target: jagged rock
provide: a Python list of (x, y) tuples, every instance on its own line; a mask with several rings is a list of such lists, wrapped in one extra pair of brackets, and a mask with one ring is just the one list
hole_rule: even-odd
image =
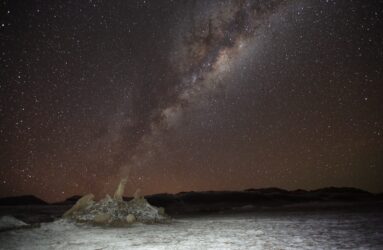
[(122, 178), (114, 194), (113, 198), (116, 200), (122, 201), (123, 199), (123, 197), (125, 186), (127, 182), (127, 178)]
[(69, 211), (64, 214), (64, 217), (72, 219), (78, 222), (84, 222), (93, 224), (112, 225), (127, 225), (136, 222), (149, 223), (153, 223), (166, 221), (170, 218), (165, 213), (163, 208), (158, 208), (149, 204), (145, 198), (139, 196), (139, 192), (136, 192), (135, 198), (128, 202), (123, 201), (122, 198), (123, 190), (126, 183), (126, 179), (123, 179), (118, 186), (113, 199), (108, 195), (103, 199), (97, 202), (93, 201), (93, 195), (88, 195), (81, 198)]
[(161, 214), (161, 209), (160, 209), (149, 204), (145, 198), (141, 197), (142, 198), (133, 199), (127, 203), (133, 215), (136, 217), (137, 221), (138, 221), (146, 223), (150, 223), (159, 222), (167, 218), (168, 218), (166, 214), (165, 213)]
[(101, 213), (99, 214), (97, 214), (94, 218), (94, 222), (98, 224), (108, 224), (109, 220), (110, 220), (110, 216), (109, 214)]
[(82, 210), (91, 205), (94, 203), (94, 195), (92, 194), (88, 194), (84, 196), (77, 201), (74, 206), (65, 213), (64, 213), (63, 217), (67, 217), (71, 216), (77, 212)]
[(135, 216), (132, 214), (128, 214), (130, 215), (127, 215), (126, 219), (127, 223), (129, 223), (130, 224), (135, 222), (136, 220)]
[(141, 197), (140, 192), (141, 194), (141, 190), (139, 189), (138, 188), (134, 194), (134, 199), (137, 199)]

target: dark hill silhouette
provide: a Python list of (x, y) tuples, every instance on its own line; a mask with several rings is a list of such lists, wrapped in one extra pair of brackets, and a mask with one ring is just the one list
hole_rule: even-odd
[[(309, 191), (300, 189), (291, 191), (273, 187), (274, 188), (251, 189), (247, 189), (243, 191), (226, 191), (182, 192), (175, 194), (170, 194), (166, 193), (150, 195), (145, 197), (152, 205), (164, 207), (166, 211), (172, 214), (194, 213), (203, 212), (232, 211), (244, 209), (244, 208), (256, 210), (263, 209), (285, 209), (288, 207), (304, 207), (310, 206), (323, 208), (332, 204), (344, 204), (348, 205), (355, 204), (361, 204), (368, 205), (374, 203), (383, 204), (383, 194), (373, 194), (363, 190), (349, 187), (330, 187)], [(33, 196), (20, 196), (18, 197), (10, 197), (0, 199), (0, 205), (46, 205), (47, 203)], [(75, 195), (61, 202), (50, 204), (63, 207), (65, 206), (70, 207), (82, 196)], [(123, 199), (128, 200), (132, 199), (130, 196)]]
[(47, 205), (48, 203), (32, 195), (23, 195), (25, 196), (20, 196), (10, 197), (0, 198), (0, 205), (3, 206), (11, 206), (30, 205)]
[(349, 187), (327, 187), (319, 189), (311, 191), (314, 192), (331, 193), (343, 193), (360, 194), (372, 194), (368, 192), (367, 191), (355, 188)]
[[(329, 187), (320, 189), (308, 191), (300, 189), (289, 191), (277, 188), (247, 189), (243, 191), (226, 191), (182, 192), (175, 194), (164, 193), (145, 196), (149, 203), (156, 206), (164, 207), (166, 212), (172, 216), (192, 214), (197, 215), (203, 213), (231, 213), (246, 212), (277, 211), (281, 212), (290, 211), (307, 211), (337, 209), (354, 211), (365, 210), (376, 210), (381, 211), (383, 208), (383, 194), (373, 194), (360, 189), (344, 187), (345, 188)], [(10, 214), (28, 223), (51, 221), (62, 216), (62, 214), (75, 204), (81, 196), (79, 195), (72, 196), (61, 202), (49, 204), (34, 196), (30, 195), (23, 196), (0, 198), (0, 215)], [(128, 200), (132, 199), (130, 196), (123, 199)]]
[(164, 207), (169, 213), (198, 212), (202, 211), (209, 212), (213, 212), (237, 209), (245, 207), (254, 209), (275, 208), (285, 208), (286, 206), (312, 204), (310, 205), (344, 203), (367, 203), (381, 200), (381, 196), (370, 193), (366, 191), (354, 188), (342, 188), (331, 187), (311, 191), (299, 190), (289, 191), (277, 188), (249, 189), (242, 191), (219, 191), (197, 192), (183, 192), (176, 194), (159, 194), (146, 196), (146, 198), (151, 204)]
[(83, 196), (81, 195), (75, 195), (73, 196), (72, 196), (63, 201), (52, 203), (54, 205), (72, 205), (78, 201), (76, 200), (78, 200)]
[(267, 193), (273, 193), (277, 194), (278, 193), (282, 193), (280, 194), (285, 193), (283, 194), (289, 193), (289, 191), (279, 188), (273, 187), (268, 188), (254, 189), (252, 188), (244, 190), (246, 192), (250, 192)]

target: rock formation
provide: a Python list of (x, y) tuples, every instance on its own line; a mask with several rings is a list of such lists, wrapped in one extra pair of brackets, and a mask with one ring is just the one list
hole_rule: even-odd
[(163, 208), (158, 208), (150, 205), (144, 197), (141, 197), (138, 189), (136, 192), (133, 199), (127, 202), (123, 200), (124, 189), (128, 178), (125, 178), (120, 181), (112, 199), (109, 195), (97, 202), (93, 202), (94, 195), (90, 194), (86, 195), (77, 201), (75, 205), (63, 215), (63, 217), (77, 221), (99, 225), (114, 225), (119, 226), (128, 225), (136, 222), (149, 223), (163, 222), (169, 220), (169, 218), (165, 213)]
[(123, 193), (124, 195), (125, 186), (127, 182), (127, 178), (122, 178), (115, 192), (113, 198), (115, 199), (113, 200), (122, 201), (123, 199)]
[(93, 204), (94, 202), (94, 195), (92, 194), (87, 194), (79, 199), (72, 208), (65, 213), (64, 213), (63, 217), (68, 217), (72, 215), (78, 211), (80, 211)]
[(141, 190), (139, 189), (138, 188), (134, 194), (134, 199), (136, 199), (140, 198), (141, 195), (140, 194)]

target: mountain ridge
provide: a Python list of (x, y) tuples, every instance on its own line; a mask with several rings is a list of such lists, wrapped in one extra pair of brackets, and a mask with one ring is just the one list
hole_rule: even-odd
[[(275, 187), (270, 187), (268, 188), (257, 188), (259, 189), (250, 188), (240, 191), (223, 190), (219, 191), (210, 190), (206, 191), (187, 191), (179, 192), (174, 194), (170, 193), (161, 193), (146, 195), (145, 197), (149, 202), (160, 203), (164, 203), (177, 201), (198, 202), (206, 202), (210, 203), (215, 202), (255, 201), (268, 200), (274, 199), (274, 200), (290, 198), (290, 199), (299, 198), (319, 201), (340, 199), (345, 200), (354, 200), (370, 198), (370, 199), (383, 197), (383, 193), (373, 193), (360, 189), (352, 187), (326, 187), (318, 189), (308, 190), (301, 189), (291, 190), (287, 190)], [(74, 195), (62, 201), (49, 203), (33, 195), (24, 195), (20, 196), (13, 196), (0, 198), (0, 206), (35, 205), (70, 205), (75, 203), (83, 195)], [(130, 200), (132, 197), (124, 197), (125, 200)]]

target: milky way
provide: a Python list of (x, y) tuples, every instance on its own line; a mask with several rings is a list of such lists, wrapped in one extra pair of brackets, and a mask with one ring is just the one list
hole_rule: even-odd
[(189, 18), (179, 25), (179, 36), (175, 43), (175, 51), (172, 59), (183, 78), (179, 85), (176, 85), (177, 93), (170, 105), (159, 109), (159, 118), (150, 124), (150, 129), (148, 133), (143, 135), (137, 146), (138, 152), (132, 156), (131, 161), (124, 165), (119, 176), (127, 175), (132, 167), (145, 167), (145, 162), (153, 156), (154, 147), (158, 147), (162, 139), (162, 131), (176, 127), (184, 112), (187, 112), (188, 106), (198, 102), (200, 98), (217, 89), (217, 85), (226, 84), (223, 80), (224, 76), (231, 71), (231, 65), (238, 61), (240, 56), (245, 56), (242, 50), (248, 49), (247, 42), (258, 35), (257, 32), (262, 32), (262, 27), (268, 19), (272, 15), (281, 8), (283, 1), (221, 1), (219, 2), (193, 2), (187, 7), (192, 7)]
[(177, 1), (111, 1), (93, 0), (68, 2), (52, 1), (2, 1), (0, 11), (0, 92), (0, 196), (34, 194), (50, 201), (61, 200), (71, 195), (93, 192), (97, 197), (113, 192), (119, 179), (128, 175), (127, 196), (140, 187), (144, 194), (196, 190), (237, 190), (272, 186), (289, 189), (312, 189), (327, 186), (353, 186), (377, 192), (383, 191), (383, 132), (382, 77), (383, 71), (382, 4), (378, 1), (315, 0), (269, 1), (254, 0), (228, 1), (183, 0)]

